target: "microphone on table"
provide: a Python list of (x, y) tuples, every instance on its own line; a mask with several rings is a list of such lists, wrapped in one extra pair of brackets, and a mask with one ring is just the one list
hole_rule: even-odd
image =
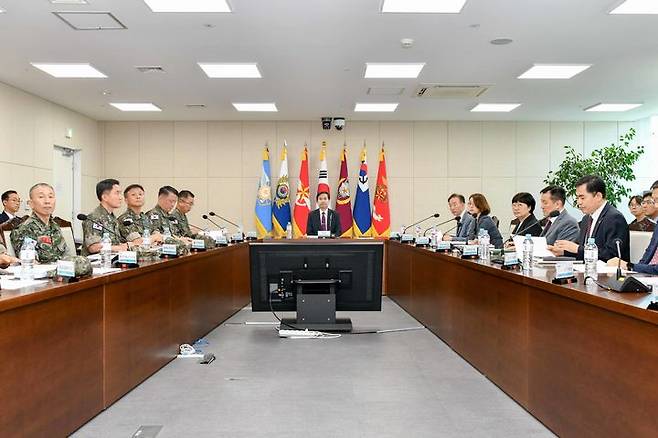
[(616, 279), (618, 280), (622, 277), (621, 262), (622, 257), (621, 254), (621, 250), (620, 245), (622, 241), (620, 238), (617, 238), (613, 241), (616, 247), (618, 256), (618, 265), (616, 273)]
[(458, 215), (457, 217), (452, 218), (443, 222), (436, 224), (433, 225), (429, 227), (423, 232), (423, 236), (425, 236), (427, 232), (428, 231), (434, 227), (437, 226), (437, 227), (440, 226), (444, 225), (452, 221), (457, 221), (457, 225), (455, 226), (458, 226), (461, 219)]
[(408, 226), (403, 229), (403, 234), (410, 228), (420, 224), (432, 218), (436, 218), (440, 217), (440, 214), (439, 213), (435, 213), (423, 219), (412, 224)]
[(241, 227), (237, 224), (219, 215), (212, 211), (211, 210), (208, 214), (211, 216), (215, 217), (215, 216), (228, 223), (234, 226), (239, 230)]
[[(105, 231), (106, 231), (114, 236), (121, 241), (122, 237), (112, 230), (107, 228), (101, 223), (98, 222), (91, 219), (85, 214), (80, 213), (76, 216), (78, 220), (83, 221), (89, 220), (91, 223), (99, 226)], [(128, 226), (132, 224), (132, 221), (126, 220), (125, 220), (121, 223), (125, 226)]]
[(516, 232), (518, 233), (513, 233), (512, 237), (516, 236), (521, 235), (526, 231), (531, 228), (536, 224), (541, 222), (541, 221), (550, 219), (551, 218), (557, 217), (560, 215), (560, 211), (554, 210), (546, 216), (540, 220), (537, 220), (526, 227), (520, 231)]
[(623, 239), (617, 238), (613, 240), (613, 241), (617, 249), (618, 261), (618, 268), (615, 277), (609, 278), (606, 284), (602, 285), (595, 281), (598, 286), (615, 292), (647, 293), (652, 292), (652, 286), (644, 284), (638, 279), (632, 276), (626, 277), (622, 277), (621, 266), (621, 260), (622, 258), (620, 245), (621, 245)]
[(210, 222), (218, 228), (222, 228), (218, 224), (209, 218), (208, 215), (205, 214), (201, 216), (203, 219), (208, 221)]

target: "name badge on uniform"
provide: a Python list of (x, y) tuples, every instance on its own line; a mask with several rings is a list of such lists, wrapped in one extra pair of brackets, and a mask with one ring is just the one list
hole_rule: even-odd
[(118, 262), (121, 264), (137, 264), (137, 252), (133, 251), (120, 251), (118, 255)]
[(331, 236), (331, 232), (329, 231), (318, 231), (318, 237), (326, 238), (330, 238)]
[(151, 214), (150, 219), (153, 220), (157, 220), (159, 219), (159, 215), (157, 214)]
[(194, 239), (192, 242), (192, 249), (198, 249), (202, 250), (205, 249), (205, 241), (202, 239)]
[(57, 262), (57, 275), (61, 277), (71, 278), (75, 277), (75, 262), (71, 261), (65, 261), (61, 260)]
[(162, 254), (165, 255), (176, 256), (177, 254), (177, 246), (174, 244), (163, 244), (161, 248), (162, 248)]
[(462, 249), (462, 256), (477, 256), (479, 247), (476, 245), (464, 245)]
[(133, 219), (131, 218), (127, 218), (122, 221), (125, 222), (126, 222), (130, 224), (133, 224)]
[(178, 220), (177, 219), (173, 219), (169, 221), (171, 222), (169, 223), (174, 224), (178, 224)]
[(92, 228), (96, 230), (103, 231), (103, 227), (100, 224), (94, 223), (92, 224)]

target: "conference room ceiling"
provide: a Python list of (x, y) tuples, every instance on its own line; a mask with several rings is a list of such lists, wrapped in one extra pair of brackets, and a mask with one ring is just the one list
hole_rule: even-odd
[[(88, 5), (54, 5), (48, 0), (0, 0), (0, 50), (0, 80), (98, 120), (301, 120), (340, 115), (352, 120), (635, 120), (658, 113), (658, 15), (608, 15), (616, 0), (468, 0), (460, 14), (381, 14), (381, 0), (229, 0), (234, 13), (153, 13), (142, 0), (88, 0)], [(55, 11), (110, 11), (127, 30), (76, 31), (55, 15)], [(419, 99), (413, 91), (422, 83), (490, 85), (490, 89), (476, 99)], [(31, 62), (88, 62), (108, 76), (104, 79), (56, 79), (31, 66)], [(200, 62), (257, 62), (263, 79), (209, 79), (196, 63)], [(418, 79), (364, 79), (365, 62), (426, 62)], [(592, 64), (591, 68), (568, 80), (524, 80), (516, 78), (535, 63)], [(276, 102), (278, 113), (245, 113), (234, 110), (232, 102)], [(584, 112), (584, 108), (600, 103), (643, 103), (639, 108), (625, 112), (601, 113)], [(476, 103), (521, 103), (520, 107), (509, 113), (470, 113)], [(154, 102), (163, 112), (121, 112), (109, 102)], [(356, 103), (400, 102), (393, 113), (354, 113)], [(368, 95), (368, 88), (404, 89), (401, 95)], [(141, 73), (137, 66), (162, 66), (163, 72)], [(497, 38), (512, 38), (511, 45), (492, 45), (490, 41)], [(403, 48), (400, 39), (413, 38), (413, 48)], [(185, 106), (189, 104), (205, 104), (204, 108)]]

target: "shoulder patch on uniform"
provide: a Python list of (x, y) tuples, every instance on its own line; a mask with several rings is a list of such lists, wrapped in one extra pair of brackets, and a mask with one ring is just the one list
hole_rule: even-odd
[(92, 228), (97, 230), (102, 231), (103, 229), (101, 225), (96, 223), (93, 223), (92, 226)]
[(157, 220), (159, 219), (159, 215), (157, 214), (151, 214), (150, 219), (153, 220)]

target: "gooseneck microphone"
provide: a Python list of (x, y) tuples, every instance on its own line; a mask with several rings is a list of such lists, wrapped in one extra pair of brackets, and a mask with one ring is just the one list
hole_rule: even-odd
[(617, 250), (618, 258), (618, 265), (616, 273), (616, 278), (618, 281), (621, 277), (622, 279), (621, 261), (622, 259), (621, 250), (620, 246), (622, 241), (620, 238), (616, 238), (613, 242), (614, 242)]
[[(457, 226), (458, 226), (461, 219), (458, 215), (457, 217), (455, 217), (437, 224), (435, 224), (429, 227), (423, 232), (423, 236), (425, 236), (427, 232), (428, 231), (434, 227), (437, 226), (441, 226), (453, 221), (457, 221)], [(455, 228), (454, 226), (453, 229)]]
[(516, 236), (521, 235), (526, 231), (531, 228), (536, 224), (548, 219), (556, 217), (560, 215), (560, 211), (554, 210), (546, 216), (540, 220), (537, 220), (521, 230), (516, 233), (512, 233), (512, 236)]
[[(87, 220), (94, 224), (99, 226), (105, 231), (106, 231), (119, 239), (119, 241), (122, 239), (121, 236), (112, 230), (107, 228), (103, 224), (98, 222), (91, 219), (85, 214), (80, 213), (76, 216), (78, 220), (83, 221), (87, 221)], [(121, 223), (125, 226), (128, 226), (132, 224), (132, 221), (126, 220), (125, 220)]]
[(208, 215), (205, 214), (201, 216), (203, 219), (208, 221), (210, 222), (218, 228), (222, 228), (218, 224), (209, 218)]
[(212, 211), (211, 210), (208, 214), (211, 216), (215, 217), (215, 216), (224, 221), (234, 226), (238, 229), (242, 228), (237, 224), (219, 215)]
[(403, 234), (410, 228), (420, 224), (432, 218), (436, 218), (440, 217), (440, 214), (439, 213), (435, 213), (431, 215), (406, 227), (403, 230)]

